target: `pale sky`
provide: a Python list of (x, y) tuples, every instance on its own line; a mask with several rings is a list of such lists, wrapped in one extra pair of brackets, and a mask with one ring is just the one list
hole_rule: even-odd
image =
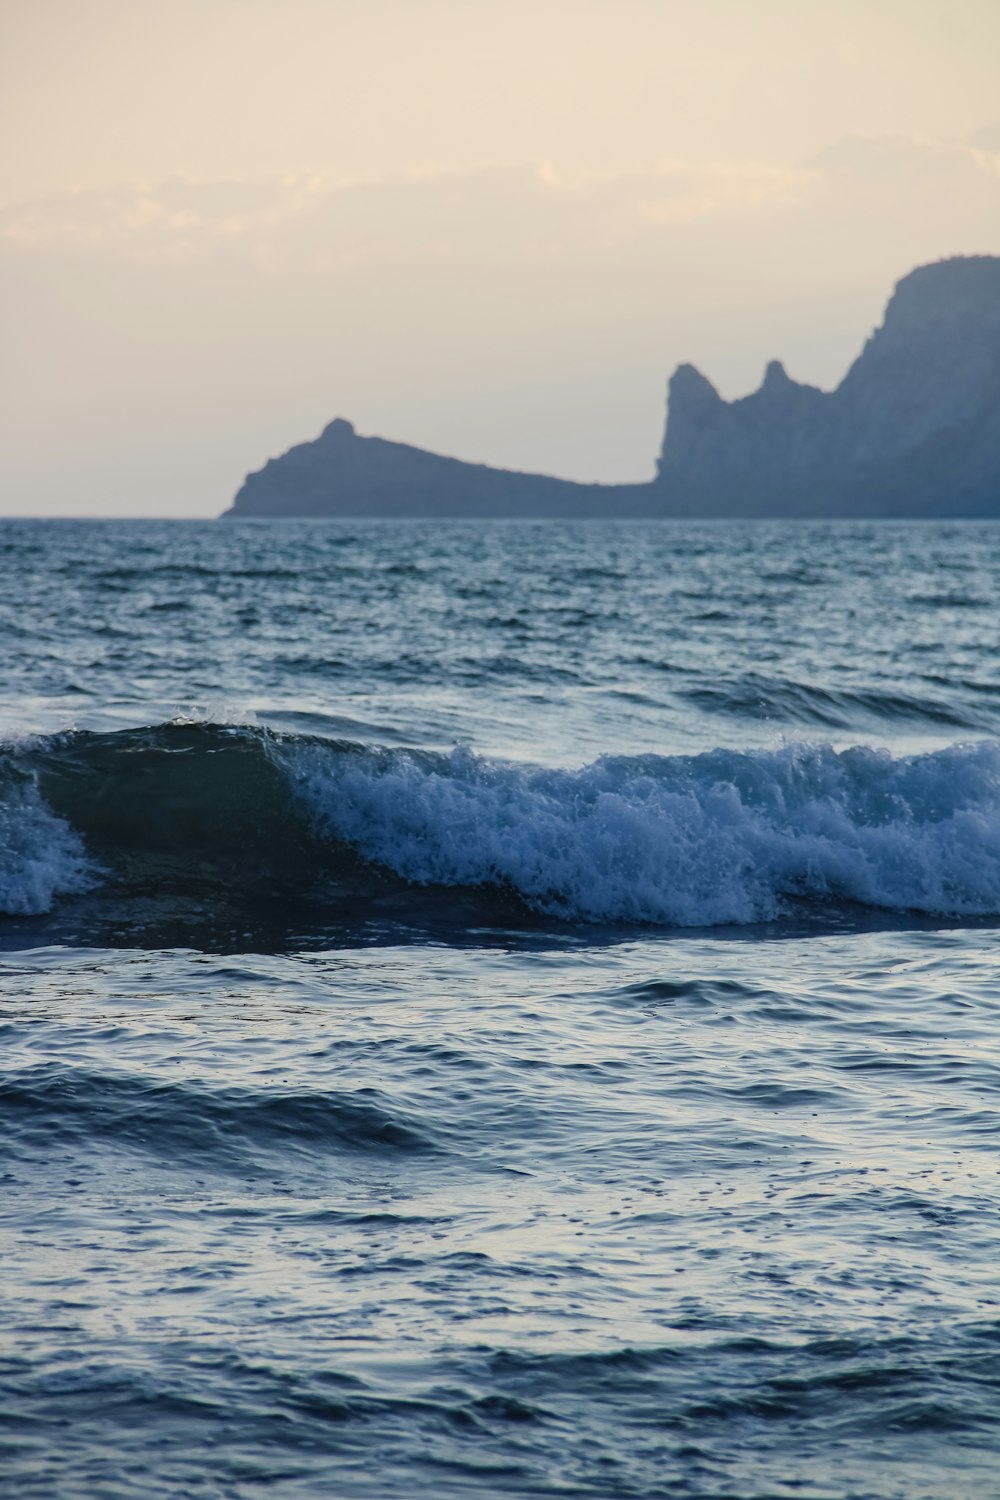
[(588, 479), (649, 477), (661, 436), (665, 380), (677, 361), (693, 359), (728, 397), (751, 390), (772, 356), (800, 378), (833, 385), (879, 318), (892, 283), (915, 264), (951, 253), (1000, 252), (1000, 2), (993, 0), (337, 0), (0, 0), (0, 279), (5, 331), (0, 378), (0, 513), (210, 515), (224, 509), (246, 471), (342, 414), (367, 431), (475, 459)]

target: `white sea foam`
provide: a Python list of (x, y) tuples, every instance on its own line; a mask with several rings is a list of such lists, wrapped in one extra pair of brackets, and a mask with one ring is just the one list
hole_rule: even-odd
[(862, 747), (837, 752), (828, 746), (790, 745), (771, 751), (718, 750), (692, 757), (603, 758), (577, 771), (543, 770), (487, 761), (462, 748), (447, 756), (360, 750), (330, 756), (307, 747), (292, 755), (290, 771), (320, 828), (415, 883), (454, 885), (503, 884), (514, 888), (536, 909), (572, 918), (645, 921), (685, 926), (753, 922), (774, 917), (790, 896), (851, 901), (882, 908), (970, 916), (1000, 912), (1000, 742), (984, 741), (905, 758)]
[(87, 859), (82, 841), (69, 825), (48, 808), (33, 782), (25, 779), (8, 782), (0, 792), (0, 913), (11, 915), (36, 915), (49, 911), (55, 897), (84, 890), (93, 884), (94, 875)]

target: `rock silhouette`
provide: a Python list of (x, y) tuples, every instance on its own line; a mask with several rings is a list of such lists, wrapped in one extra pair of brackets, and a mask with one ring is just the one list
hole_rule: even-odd
[(760, 389), (740, 400), (724, 402), (708, 379), (690, 364), (681, 364), (669, 381), (667, 422), (655, 479), (646, 485), (589, 485), (458, 461), (411, 446), (357, 435), (349, 421), (335, 419), (315, 441), (298, 445), (246, 478), (227, 517), (359, 516), (550, 517), (595, 516), (743, 516), (1000, 517), (1000, 256), (959, 257), (917, 268), (898, 282), (881, 323), (838, 387), (829, 393), (791, 379), (779, 361), (769, 362)]

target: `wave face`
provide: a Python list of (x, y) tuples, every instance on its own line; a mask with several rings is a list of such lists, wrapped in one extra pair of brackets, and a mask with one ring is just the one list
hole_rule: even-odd
[(453, 911), (460, 892), (483, 899), (477, 917), (518, 912), (566, 921), (691, 927), (770, 921), (811, 902), (973, 918), (1000, 912), (1000, 742), (984, 741), (901, 758), (873, 749), (795, 744), (768, 751), (720, 749), (694, 756), (607, 756), (579, 770), (544, 769), (481, 758), (463, 747), (446, 753), (368, 747), (253, 728), (179, 722), (107, 734), (72, 733), (8, 750), (2, 764), (0, 903), (7, 914), (32, 914), (100, 882), (124, 896), (225, 904), (248, 897), (310, 903), (335, 918), (347, 902), (370, 912), (381, 905), (406, 919), (409, 900)]

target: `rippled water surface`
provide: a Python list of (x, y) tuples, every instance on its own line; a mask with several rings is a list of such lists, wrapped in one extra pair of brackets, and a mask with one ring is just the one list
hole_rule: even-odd
[(1000, 610), (1000, 531), (987, 526), (3, 523), (0, 537), (0, 1472), (15, 1497), (583, 1496), (947, 1500), (1000, 1494)]

